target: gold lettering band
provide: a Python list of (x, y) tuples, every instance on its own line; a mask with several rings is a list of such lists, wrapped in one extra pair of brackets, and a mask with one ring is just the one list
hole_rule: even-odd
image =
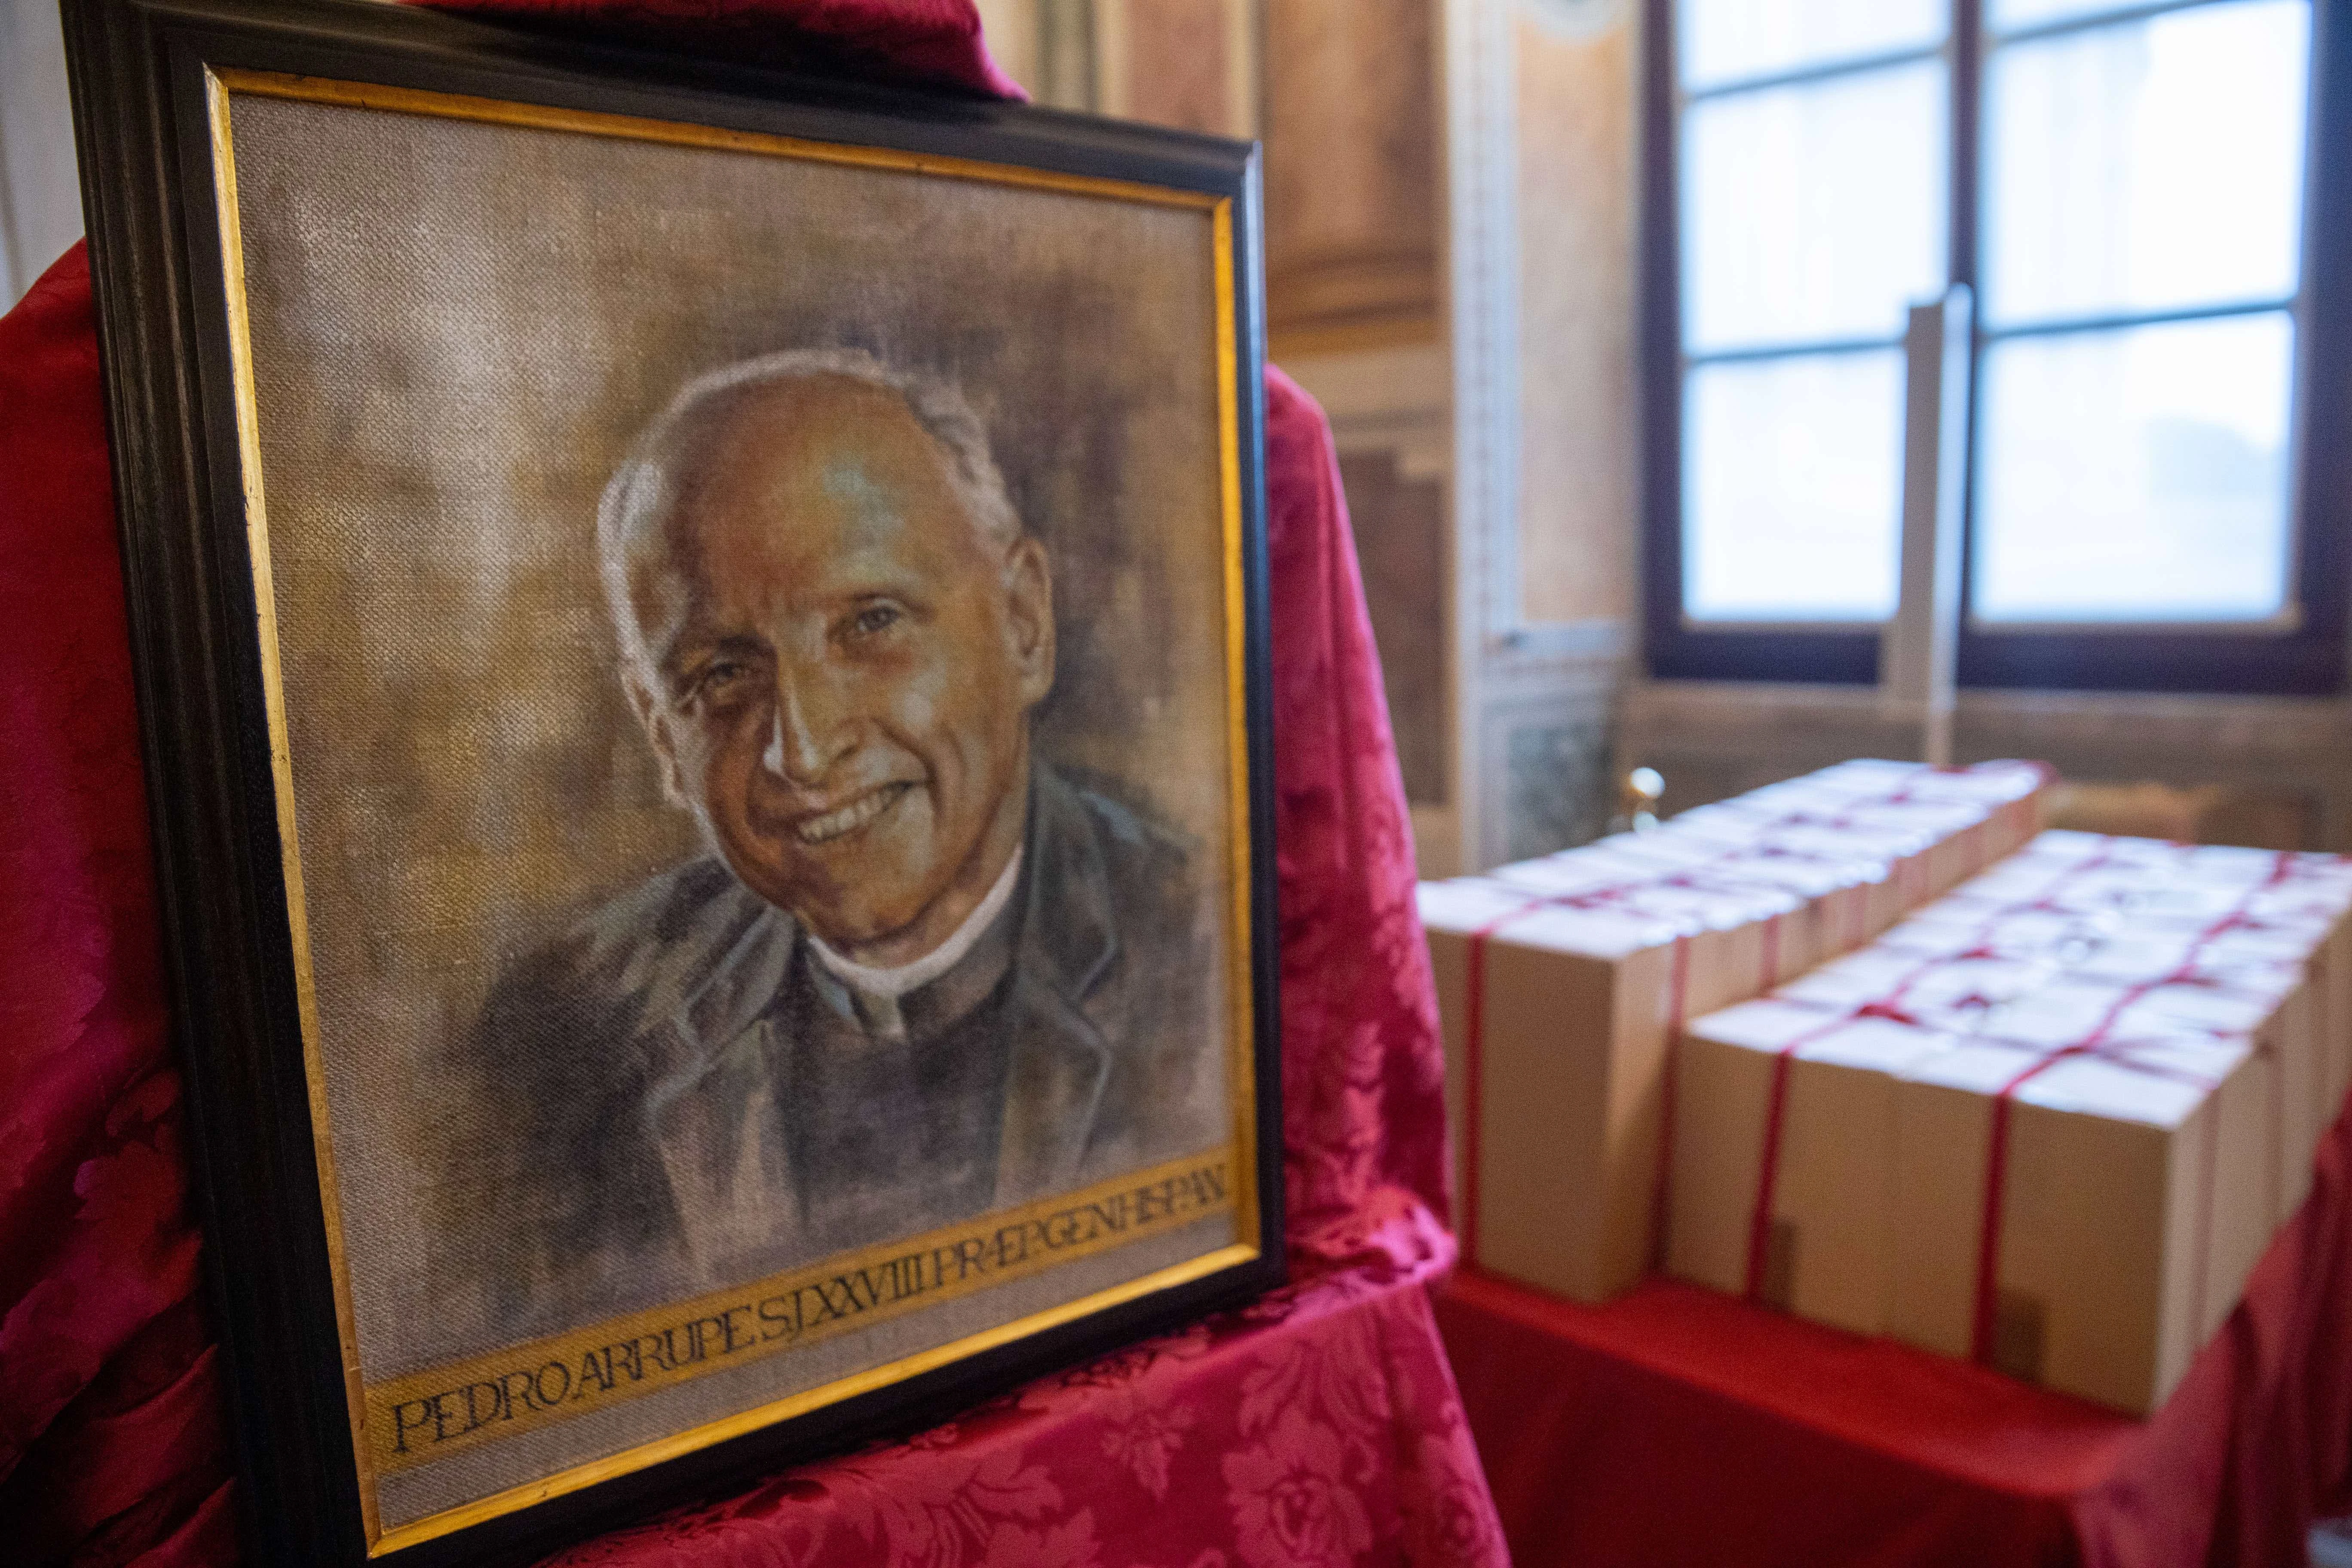
[(363, 1424), (377, 1474), (394, 1473), (852, 1331), (1155, 1236), (1234, 1207), (1230, 1146), (910, 1238), (889, 1242), (743, 1285), (369, 1386), (364, 1392)]

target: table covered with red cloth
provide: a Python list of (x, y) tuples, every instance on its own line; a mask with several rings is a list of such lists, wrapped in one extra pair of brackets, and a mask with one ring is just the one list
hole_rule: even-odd
[(2016, 1382), (1987, 1370), (1811, 1324), (1681, 1282), (1656, 1279), (1602, 1308), (1579, 1306), (1467, 1270), (1439, 1292), (1437, 1315), (1519, 1568), (1748, 1564), (2144, 1568), (2303, 1568), (2312, 1519), (2343, 1510), (2352, 1457), (2352, 1113), (2322, 1143), (2313, 1194), (2257, 1266), (2244, 1300), (2157, 1415), (2143, 1422)]
[[(905, 1564), (911, 1568), (1291, 1568), (1391, 1563), (1501, 1564), (1501, 1537), (1431, 1315), (1425, 1283), (1451, 1264), (1435, 1006), (1413, 907), (1410, 829), (1328, 426), (1307, 395), (1269, 370), (1267, 430), (1290, 1287), (1255, 1305), (1020, 1389), (917, 1438), (787, 1470), (742, 1495), (574, 1548), (564, 1562), (719, 1565)], [(10, 1563), (214, 1568), (237, 1557), (222, 1370), (205, 1324), (165, 999), (88, 269), (77, 247), (0, 323), (0, 1557)], [(468, 9), (617, 20), (633, 37), (1013, 94), (988, 60), (969, 0), (475, 0)]]

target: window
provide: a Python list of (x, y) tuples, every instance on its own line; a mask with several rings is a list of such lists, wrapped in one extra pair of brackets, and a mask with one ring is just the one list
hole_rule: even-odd
[(2346, 175), (2305, 151), (2331, 143), (2311, 127), (2352, 119), (2311, 89), (2352, 78), (2328, 62), (2347, 48), (2301, 0), (1652, 0), (1648, 174), (1649, 653), (1659, 676), (1873, 681), (1879, 628), (1896, 599), (1906, 308), (1963, 281), (1978, 303), (1960, 679), (1973, 685), (2333, 692), (2344, 685), (2347, 502), (2340, 377), (2307, 374), (2341, 347)]

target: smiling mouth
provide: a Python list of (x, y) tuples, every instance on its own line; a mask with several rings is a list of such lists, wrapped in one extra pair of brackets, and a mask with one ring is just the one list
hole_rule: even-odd
[(835, 841), (866, 827), (889, 809), (913, 787), (910, 783), (898, 782), (884, 785), (835, 810), (795, 823), (793, 831), (802, 844), (814, 847)]

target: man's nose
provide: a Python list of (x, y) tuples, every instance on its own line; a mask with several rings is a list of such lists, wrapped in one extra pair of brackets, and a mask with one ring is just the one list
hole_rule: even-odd
[(761, 760), (768, 772), (791, 784), (806, 787), (819, 784), (834, 766), (856, 749), (855, 727), (847, 721), (846, 710), (834, 697), (825, 681), (786, 679), (780, 682), (769, 742)]

